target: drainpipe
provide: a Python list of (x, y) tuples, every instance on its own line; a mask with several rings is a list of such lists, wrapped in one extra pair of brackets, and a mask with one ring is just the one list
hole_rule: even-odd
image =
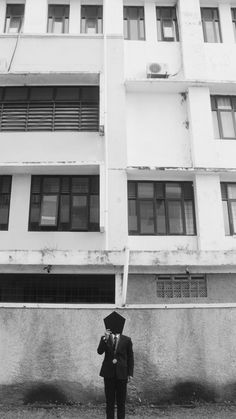
[(125, 307), (126, 303), (127, 294), (128, 280), (129, 265), (130, 249), (127, 247), (125, 247), (125, 258), (123, 274), (123, 278), (122, 295), (122, 306)]

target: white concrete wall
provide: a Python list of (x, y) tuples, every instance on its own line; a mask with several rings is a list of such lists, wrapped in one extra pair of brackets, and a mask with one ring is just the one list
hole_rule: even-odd
[(127, 136), (128, 158), (128, 166), (156, 166), (161, 167), (165, 166), (170, 167), (186, 167), (191, 165), (190, 151), (189, 132), (185, 125), (188, 120), (188, 116), (185, 102), (183, 102), (180, 94), (136, 93), (128, 93), (126, 97), (127, 109)]
[(97, 133), (89, 132), (43, 132), (28, 132), (8, 133), (2, 132), (0, 135), (0, 147), (2, 148), (2, 152), (0, 156), (0, 165), (11, 162), (14, 163), (25, 163), (48, 162), (55, 163), (62, 162), (66, 163), (75, 162), (100, 162), (103, 160), (104, 138)]

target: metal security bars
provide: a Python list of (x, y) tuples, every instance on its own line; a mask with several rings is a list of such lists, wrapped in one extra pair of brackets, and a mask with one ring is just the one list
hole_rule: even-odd
[(156, 278), (156, 285), (157, 297), (160, 298), (207, 298), (207, 281), (205, 275), (157, 275)]
[(10, 206), (11, 186), (12, 177), (10, 176), (0, 176), (0, 230), (8, 230), (9, 214)]
[(36, 303), (59, 304), (84, 304), (89, 303), (93, 304), (106, 303), (115, 303), (115, 279), (114, 275), (92, 275), (40, 274), (0, 274), (0, 302), (9, 303)]
[(174, 182), (128, 181), (128, 196), (129, 234), (134, 235), (196, 235), (194, 204), (193, 186), (192, 182)]
[(29, 223), (29, 231), (99, 231), (99, 176), (52, 176), (32, 176), (31, 195)]
[(56, 86), (41, 87), (10, 87), (0, 88), (0, 131), (98, 131), (99, 127), (99, 88), (96, 86)]
[(214, 131), (215, 138), (220, 139), (236, 139), (236, 123), (235, 119), (236, 109), (236, 96), (211, 96), (211, 106), (213, 119)]

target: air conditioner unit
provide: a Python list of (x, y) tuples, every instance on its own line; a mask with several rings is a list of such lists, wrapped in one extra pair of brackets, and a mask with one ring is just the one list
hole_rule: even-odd
[(147, 77), (150, 78), (166, 78), (169, 76), (168, 71), (168, 65), (165, 63), (150, 63), (148, 64), (147, 65)]

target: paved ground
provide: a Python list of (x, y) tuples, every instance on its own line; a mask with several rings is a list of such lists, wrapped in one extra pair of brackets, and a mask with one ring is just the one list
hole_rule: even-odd
[[(184, 407), (158, 407), (153, 406), (148, 407), (144, 406), (140, 407), (136, 407), (128, 406), (126, 418), (129, 419), (207, 419), (236, 419), (236, 405), (224, 404), (205, 404), (190, 408)], [(0, 419), (53, 419), (57, 418), (68, 419), (105, 419), (104, 406), (70, 407), (44, 408), (28, 407), (6, 407), (0, 406)]]

